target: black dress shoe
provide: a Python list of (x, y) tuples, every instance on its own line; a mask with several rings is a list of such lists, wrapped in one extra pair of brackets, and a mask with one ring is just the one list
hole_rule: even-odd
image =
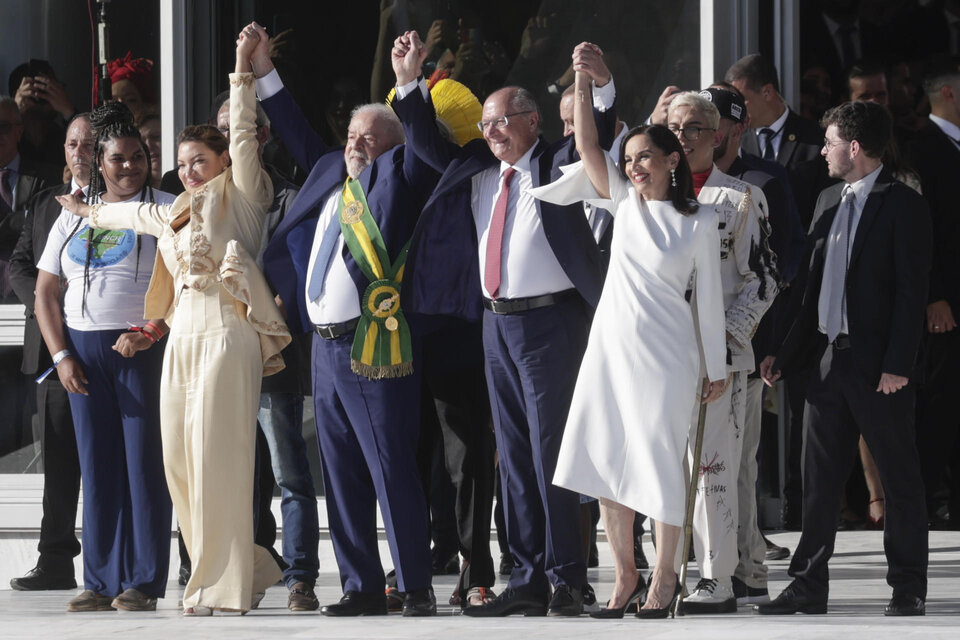
[(510, 576), (515, 565), (514, 559), (510, 553), (502, 553), (499, 565), (499, 575), (504, 576)]
[(925, 615), (925, 603), (923, 599), (915, 596), (904, 594), (895, 594), (885, 608), (884, 613), (885, 616), (921, 616)]
[(770, 602), (754, 605), (755, 613), (763, 615), (789, 615), (797, 613), (818, 614), (825, 614), (827, 610), (827, 595), (811, 595), (795, 581), (789, 584), (778, 597)]
[(547, 615), (553, 617), (573, 617), (580, 616), (583, 612), (583, 596), (581, 590), (567, 585), (560, 585), (555, 588), (553, 596), (550, 601), (548, 608)]
[(386, 597), (383, 592), (369, 593), (354, 591), (347, 591), (337, 604), (324, 605), (321, 609), (321, 615), (336, 617), (342, 617), (376, 615), (387, 615), (387, 609)]
[(647, 587), (642, 575), (638, 575), (636, 586), (622, 607), (614, 608), (606, 607), (598, 611), (590, 612), (590, 617), (598, 619), (622, 619), (626, 610), (631, 604), (640, 600), (647, 593)]
[(544, 595), (537, 595), (515, 590), (507, 587), (500, 595), (495, 598), (492, 602), (477, 606), (469, 607), (463, 610), (463, 615), (474, 617), (501, 617), (516, 614), (522, 614), (526, 616), (546, 616), (548, 607), (548, 598)]
[(53, 572), (38, 565), (22, 577), (10, 579), (10, 585), (12, 589), (20, 591), (62, 590), (77, 589), (77, 584), (72, 573), (65, 573)]
[(191, 576), (192, 570), (190, 564), (181, 564), (179, 568), (178, 577), (178, 584), (181, 586), (185, 586), (188, 582)]
[(404, 617), (425, 616), (433, 616), (437, 614), (436, 600), (433, 589), (429, 587), (406, 592), (402, 609), (402, 614)]

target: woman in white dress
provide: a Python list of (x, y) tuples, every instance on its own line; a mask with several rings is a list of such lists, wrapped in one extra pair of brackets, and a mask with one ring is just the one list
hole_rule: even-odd
[[(676, 136), (662, 126), (640, 126), (627, 133), (620, 148), (620, 169), (600, 147), (591, 108), (589, 67), (600, 55), (599, 49), (586, 43), (573, 54), (576, 74), (575, 136), (582, 163), (556, 183), (533, 191), (537, 198), (564, 203), (585, 199), (606, 208), (615, 216), (610, 265), (574, 393), (553, 482), (559, 486), (600, 499), (605, 529), (614, 555), (616, 582), (606, 609), (593, 613), (594, 617), (621, 617), (627, 605), (646, 591), (633, 559), (633, 523), (635, 510), (646, 514), (656, 522), (657, 557), (646, 600), (637, 617), (665, 617), (679, 587), (675, 568), (685, 497), (684, 459), (691, 416), (697, 407), (701, 359), (710, 382), (704, 387), (701, 402), (708, 402), (721, 394), (726, 359), (717, 216), (709, 210), (697, 211), (690, 170)], [(693, 275), (695, 284), (691, 302), (684, 297)]]

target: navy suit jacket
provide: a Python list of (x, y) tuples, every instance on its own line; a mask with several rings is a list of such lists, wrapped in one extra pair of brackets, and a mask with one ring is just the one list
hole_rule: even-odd
[[(347, 177), (343, 148), (329, 148), (310, 126), (303, 114), (285, 88), (261, 103), (271, 120), (272, 130), (280, 137), (295, 160), (309, 175), (296, 198), (272, 237), (264, 253), (264, 273), (284, 302), (290, 331), (309, 331), (312, 326), (307, 313), (305, 295), (309, 263), (319, 215), (327, 197), (337, 189), (341, 189)], [(371, 212), (378, 225), (391, 261), (395, 260), (410, 237), (422, 207), (440, 175), (417, 158), (409, 147), (399, 144), (381, 155), (358, 176)], [(370, 283), (344, 245), (343, 254), (347, 268), (357, 287), (359, 298)]]
[[(471, 205), (473, 175), (499, 164), (483, 139), (472, 140), (462, 148), (444, 139), (437, 128), (432, 104), (424, 100), (420, 90), (415, 90), (403, 99), (394, 101), (394, 107), (404, 125), (408, 146), (435, 169), (444, 173), (424, 208), (413, 235), (403, 285), (403, 299), (407, 308), (422, 313), (458, 316), (470, 320), (478, 320), (482, 314), (482, 291), (479, 271), (478, 236)], [(599, 248), (593, 236), (581, 203), (564, 207), (537, 200), (537, 206), (548, 243), (564, 271), (582, 297), (591, 307), (595, 307), (600, 297), (604, 271)], [(574, 140), (571, 136), (551, 144), (539, 139), (531, 158), (533, 187), (547, 184), (561, 176), (558, 167), (578, 161)], [(610, 146), (614, 136), (616, 117), (612, 108), (602, 113), (596, 112), (601, 146)]]

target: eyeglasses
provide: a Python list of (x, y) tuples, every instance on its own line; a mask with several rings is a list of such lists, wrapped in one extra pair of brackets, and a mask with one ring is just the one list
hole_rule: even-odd
[(687, 141), (694, 142), (698, 140), (702, 131), (716, 131), (717, 129), (713, 128), (692, 126), (683, 128), (672, 125), (668, 127), (674, 134), (687, 140)]
[(831, 149), (844, 144), (850, 144), (850, 142), (842, 140), (835, 142), (829, 140), (825, 138), (824, 140), (823, 147), (829, 152)]
[(21, 126), (21, 123), (17, 122), (0, 122), (0, 135), (5, 135), (11, 132), (13, 128), (17, 126)]
[(509, 123), (508, 118), (514, 116), (526, 114), (535, 112), (532, 110), (527, 110), (523, 111), (511, 113), (492, 120), (477, 122), (476, 125), (478, 129), (482, 134), (485, 130), (491, 126), (501, 130), (506, 128)]

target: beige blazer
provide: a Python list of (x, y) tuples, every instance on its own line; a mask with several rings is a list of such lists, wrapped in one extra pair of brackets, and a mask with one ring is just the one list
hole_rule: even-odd
[(264, 217), (273, 200), (272, 182), (260, 163), (256, 135), (253, 74), (230, 74), (230, 148), (231, 166), (192, 194), (184, 192), (169, 206), (147, 203), (125, 203), (95, 206), (89, 221), (94, 228), (130, 229), (158, 237), (158, 249), (153, 273), (145, 300), (145, 318), (172, 320), (181, 292), (188, 287), (199, 291), (220, 284), (234, 299), (238, 314), (247, 319), (260, 336), (264, 376), (274, 373), (285, 367), (280, 352), (291, 340), (289, 331), (274, 301), (274, 297), (254, 259), (260, 245)]

